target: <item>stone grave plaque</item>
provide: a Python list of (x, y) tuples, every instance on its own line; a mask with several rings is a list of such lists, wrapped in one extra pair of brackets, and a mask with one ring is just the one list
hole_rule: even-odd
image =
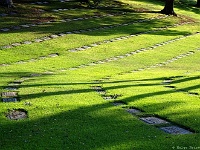
[(17, 87), (21, 84), (20, 83), (16, 83), (12, 82), (13, 83), (9, 83), (8, 86), (13, 86)]
[(167, 79), (162, 82), (164, 84), (168, 84), (172, 83), (172, 80), (171, 79)]
[(35, 42), (39, 42), (37, 43), (44, 41), (41, 39), (35, 39)]
[(31, 44), (33, 42), (29, 41), (24, 41), (23, 44)]
[(66, 34), (72, 34), (72, 32), (66, 32)]
[(14, 97), (18, 96), (17, 92), (2, 92), (1, 96), (2, 94), (2, 97)]
[(2, 102), (18, 102), (18, 99), (16, 98), (2, 98)]
[(19, 87), (15, 86), (10, 86), (3, 88), (6, 90), (12, 90), (10, 91), (14, 90), (12, 91), (18, 90)]
[(99, 45), (95, 43), (90, 45), (93, 47), (97, 46)]
[(2, 46), (3, 49), (8, 49), (14, 47), (11, 45), (5, 45), (7, 46)]
[(63, 33), (61, 33), (57, 35), (61, 36), (65, 36), (67, 34)]
[(1, 31), (6, 32), (10, 30), (9, 28), (2, 28), (4, 29), (0, 29)]
[(116, 106), (126, 105), (124, 102), (120, 101), (118, 102), (113, 102), (113, 105)]
[(100, 86), (92, 86), (91, 88), (95, 90), (102, 90), (102, 87)]
[(107, 92), (103, 89), (97, 89), (96, 91), (100, 94), (105, 95), (106, 93)]
[(19, 25), (24, 28), (29, 28), (31, 26), (24, 24), (26, 25)]
[(20, 46), (22, 44), (18, 43), (13, 43), (12, 46)]
[(56, 38), (60, 36), (57, 35), (50, 35), (51, 38)]
[(115, 94), (113, 95), (103, 95), (102, 97), (106, 100), (112, 100), (117, 99), (119, 95)]
[(126, 110), (128, 111), (126, 112), (128, 112), (132, 114), (136, 114), (141, 113), (141, 111), (135, 108), (130, 108)]
[(79, 47), (81, 48), (76, 48), (76, 50), (81, 51), (86, 49), (84, 48)]
[(57, 54), (50, 54), (49, 57), (57, 57), (59, 55)]
[(28, 117), (28, 112), (26, 110), (22, 109), (12, 109), (14, 110), (9, 110), (9, 111), (6, 115), (7, 118), (12, 120), (16, 120), (23, 119)]
[(2, 16), (3, 17), (8, 15), (9, 14), (1, 13), (0, 16)]
[(155, 125), (160, 124), (164, 124), (168, 123), (168, 122), (162, 119), (155, 117), (142, 117), (139, 119), (147, 123), (148, 124)]
[(31, 74), (30, 77), (37, 77), (42, 75), (40, 74), (34, 73), (36, 74)]
[(169, 126), (167, 127), (161, 127), (160, 129), (166, 132), (166, 133), (175, 134), (189, 134), (193, 133), (189, 131), (180, 127), (176, 126)]

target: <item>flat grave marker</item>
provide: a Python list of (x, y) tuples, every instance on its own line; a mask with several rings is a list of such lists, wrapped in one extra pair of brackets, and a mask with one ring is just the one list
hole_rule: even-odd
[(154, 125), (163, 124), (167, 124), (168, 122), (164, 120), (157, 117), (142, 117), (139, 119), (148, 124)]
[(167, 127), (161, 127), (160, 129), (166, 132), (166, 133), (175, 134), (191, 134), (193, 133), (189, 131), (180, 127), (176, 126), (169, 126)]
[(141, 111), (135, 108), (130, 108), (126, 110), (128, 113), (132, 114), (136, 114), (141, 113)]
[(9, 111), (6, 115), (7, 118), (11, 120), (15, 120), (24, 119), (28, 117), (28, 112), (26, 110), (22, 109), (12, 109), (14, 110), (9, 110)]
[(2, 92), (1, 96), (2, 94), (2, 97), (17, 97), (18, 95), (18, 93), (16, 92)]
[(2, 102), (18, 102), (18, 99), (16, 98), (2, 98)]

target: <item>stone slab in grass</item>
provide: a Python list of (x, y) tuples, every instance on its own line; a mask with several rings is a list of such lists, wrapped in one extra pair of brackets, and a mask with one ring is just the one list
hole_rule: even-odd
[(106, 100), (113, 100), (117, 99), (120, 95), (115, 94), (113, 95), (103, 95), (102, 97)]
[(31, 26), (24, 24), (26, 25), (19, 25), (24, 28), (29, 28)]
[(20, 83), (24, 82), (24, 80), (16, 80), (12, 82), (16, 84), (22, 84)]
[(6, 113), (6, 117), (11, 120), (15, 120), (24, 119), (28, 117), (28, 112), (26, 110), (22, 109), (12, 109), (14, 110), (10, 110)]
[(135, 108), (131, 108), (127, 109), (127, 112), (132, 114), (136, 114), (141, 113), (141, 111)]
[(0, 28), (1, 31), (6, 32), (10, 30), (9, 28), (2, 28), (1, 30)]
[(97, 90), (102, 90), (102, 87), (100, 86), (91, 86), (92, 89)]
[(21, 27), (19, 26), (13, 26), (12, 29), (17, 30), (21, 29)]
[(99, 90), (95, 90), (100, 94), (105, 95), (106, 93), (107, 92), (103, 89), (97, 89)]
[(17, 97), (18, 95), (18, 93), (16, 92), (2, 92), (1, 96), (2, 94), (2, 97)]
[(115, 101), (117, 102), (113, 102), (114, 107), (115, 106), (120, 106), (125, 105), (127, 104), (122, 101)]
[(1, 13), (0, 16), (3, 17), (8, 15), (9, 14), (3, 13)]
[(34, 39), (36, 40), (34, 41), (38, 43), (44, 41), (41, 39)]
[(56, 35), (50, 35), (50, 38), (58, 38), (60, 36)]
[(2, 98), (2, 102), (18, 102), (19, 101), (18, 98)]
[(12, 83), (14, 82), (8, 84), (9, 87), (14, 86), (15, 87), (19, 87), (21, 83)]
[(30, 41), (24, 41), (23, 44), (32, 44), (32, 42)]
[(167, 79), (163, 81), (162, 84), (171, 84), (173, 80), (169, 79)]
[(54, 54), (50, 54), (47, 56), (51, 57), (55, 57), (60, 56), (56, 53)]
[(14, 43), (10, 45), (14, 46), (20, 46), (22, 44), (20, 43)]
[(40, 74), (34, 73), (29, 76), (31, 77), (37, 77), (42, 75)]
[(166, 127), (161, 127), (160, 129), (166, 132), (166, 133), (175, 134), (192, 134), (192, 132), (190, 131), (177, 126), (170, 126)]
[(164, 124), (168, 123), (168, 122), (164, 120), (157, 117), (142, 117), (139, 119), (145, 122), (145, 123), (153, 125)]
[(5, 90), (14, 91), (19, 89), (19, 87), (15, 86), (9, 86), (4, 88)]

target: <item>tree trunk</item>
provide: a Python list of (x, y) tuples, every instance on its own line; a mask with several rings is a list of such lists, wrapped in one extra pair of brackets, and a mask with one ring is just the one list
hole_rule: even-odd
[(161, 13), (168, 15), (172, 15), (177, 16), (177, 15), (174, 11), (173, 6), (174, 8), (174, 0), (166, 0), (165, 2), (165, 6), (163, 10), (161, 10)]
[(197, 0), (197, 2), (196, 6), (199, 7), (200, 7), (200, 0)]

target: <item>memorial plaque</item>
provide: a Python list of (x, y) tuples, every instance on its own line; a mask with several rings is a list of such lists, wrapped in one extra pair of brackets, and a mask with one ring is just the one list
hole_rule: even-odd
[(50, 54), (49, 57), (57, 57), (59, 55), (57, 54)]
[(139, 119), (149, 124), (155, 125), (160, 124), (164, 124), (168, 123), (168, 122), (162, 119), (155, 117), (142, 117)]
[(80, 51), (85, 50), (85, 48), (76, 48), (76, 50)]
[(63, 33), (61, 33), (57, 35), (61, 36), (65, 36), (67, 34)]
[(50, 35), (51, 38), (56, 38), (60, 36), (57, 35)]
[(66, 34), (72, 34), (72, 32), (66, 32)]
[(31, 74), (30, 77), (37, 77), (42, 75), (40, 74), (38, 74), (34, 73), (36, 74)]
[(24, 28), (29, 28), (31, 26), (27, 25), (19, 25)]
[(115, 94), (113, 95), (103, 95), (103, 98), (106, 100), (112, 100), (117, 99), (119, 95)]
[(18, 87), (13, 86), (9, 86), (4, 88), (6, 90), (12, 90), (10, 91), (14, 90), (12, 91), (18, 90)]
[(14, 110), (10, 110), (6, 115), (7, 118), (12, 120), (16, 120), (23, 119), (28, 117), (28, 112), (26, 110), (22, 109), (12, 109)]
[(123, 102), (114, 102), (113, 105), (116, 106), (127, 105)]
[(106, 91), (102, 89), (97, 89), (96, 91), (100, 94), (106, 94)]
[(2, 98), (2, 102), (18, 102), (18, 99), (16, 98)]
[(2, 92), (1, 96), (2, 94), (2, 97), (14, 97), (18, 96), (17, 92)]
[(2, 28), (4, 29), (0, 29), (1, 31), (6, 32), (10, 30), (9, 28)]
[(3, 49), (8, 49), (14, 47), (11, 45), (5, 45), (7, 46), (2, 46)]
[(3, 17), (8, 15), (9, 14), (1, 13), (0, 16), (2, 16)]
[(35, 39), (35, 42), (42, 42), (44, 40), (40, 39)]
[(172, 80), (171, 79), (167, 79), (162, 82), (164, 84), (168, 84), (172, 83)]
[(22, 28), (19, 26), (14, 26), (13, 28), (14, 30), (18, 30)]
[(22, 44), (18, 43), (13, 43), (12, 46), (20, 46)]
[(128, 111), (126, 112), (130, 112), (128, 113), (134, 114), (141, 113), (141, 111), (135, 108), (130, 108), (126, 110)]
[(95, 43), (90, 45), (92, 46), (95, 47), (93, 46), (97, 46), (99, 45)]
[(100, 86), (93, 86), (90, 88), (97, 90), (102, 90), (102, 87)]
[(31, 44), (33, 42), (29, 41), (24, 41), (23, 44)]
[(161, 127), (160, 129), (166, 132), (166, 133), (175, 134), (191, 134), (193, 133), (185, 129), (181, 128), (177, 126), (169, 126), (167, 127)]

